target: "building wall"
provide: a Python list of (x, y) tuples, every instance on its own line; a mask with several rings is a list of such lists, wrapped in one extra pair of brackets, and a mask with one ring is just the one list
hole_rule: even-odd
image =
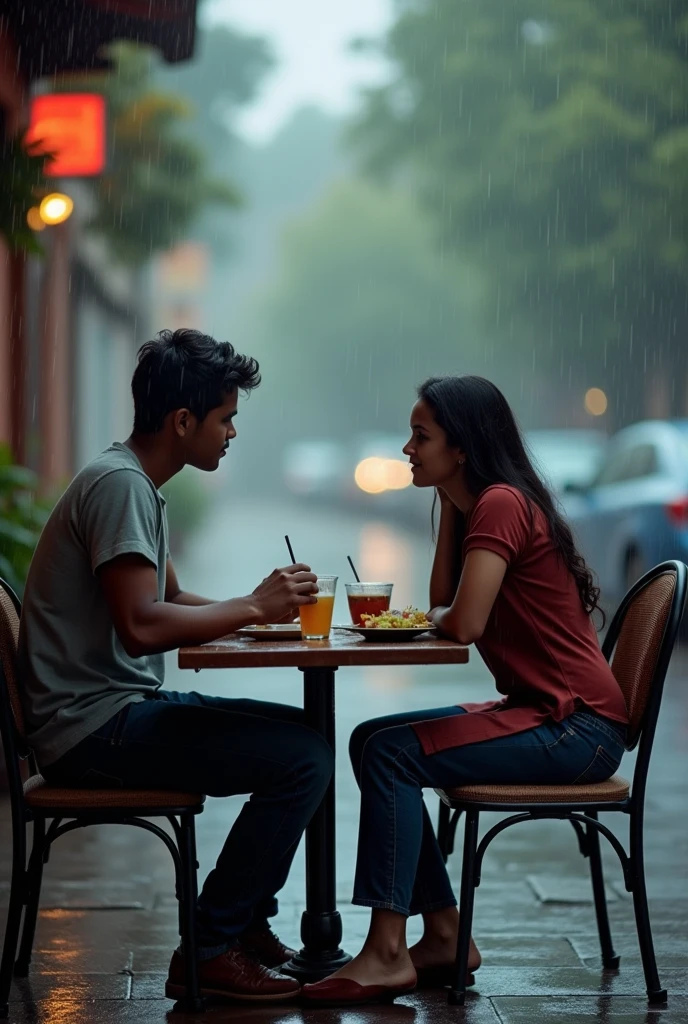
[[(20, 455), (23, 449), (23, 433), (19, 428), (23, 418), (22, 358), (23, 354), (22, 338), (21, 303), (23, 292), (23, 262), (20, 257), (11, 254), (4, 240), (0, 237), (0, 392), (2, 396), (0, 403), (0, 441), (10, 443)], [(0, 135), (12, 137), (21, 127), (25, 116), (26, 84), (19, 71), (16, 45), (0, 21)]]
[(75, 316), (74, 439), (75, 444), (74, 459), (76, 472), (114, 440), (123, 440), (130, 434), (132, 425), (132, 405), (130, 395), (130, 383), (135, 357), (135, 341), (131, 327), (107, 310), (92, 297), (84, 296), (78, 303)]

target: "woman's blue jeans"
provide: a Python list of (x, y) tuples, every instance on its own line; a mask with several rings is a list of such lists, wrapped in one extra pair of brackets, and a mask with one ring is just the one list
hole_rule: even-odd
[(276, 894), (285, 883), (301, 835), (321, 802), (335, 767), (332, 750), (322, 737), (307, 725), (301, 708), (249, 699), (234, 699), (160, 690), (150, 699), (131, 704), (43, 771), (52, 784), (99, 788), (153, 788), (198, 792), (217, 797), (250, 793), (199, 895), (197, 914), (198, 939), (201, 960), (226, 951), (249, 927), (262, 927), (277, 911)]
[(390, 910), (408, 916), (457, 905), (422, 795), (423, 788), (448, 788), (472, 783), (529, 784), (595, 783), (609, 778), (619, 766), (624, 749), (626, 727), (590, 712), (576, 712), (560, 723), (549, 722), (531, 730), (426, 755), (410, 723), (466, 713), (456, 706), (373, 719), (356, 727), (350, 741), (350, 756), (361, 794), (359, 838), (353, 904)]

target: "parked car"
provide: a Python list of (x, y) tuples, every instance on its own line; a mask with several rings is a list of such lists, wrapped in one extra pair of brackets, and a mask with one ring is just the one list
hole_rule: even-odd
[(568, 489), (579, 489), (589, 484), (595, 475), (602, 460), (608, 440), (607, 435), (596, 429), (575, 429), (532, 430), (526, 434), (526, 439), (537, 467), (541, 475), (556, 493), (560, 494)]
[(599, 579), (605, 608), (612, 611), (629, 587), (647, 570), (665, 559), (676, 558), (688, 563), (688, 420), (642, 422), (620, 430), (611, 440), (597, 474), (589, 486), (568, 490), (563, 499), (564, 506), (584, 556)]

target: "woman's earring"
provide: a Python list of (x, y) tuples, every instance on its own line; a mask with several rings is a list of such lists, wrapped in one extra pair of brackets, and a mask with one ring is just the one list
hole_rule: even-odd
[(465, 462), (465, 460), (458, 460), (458, 465), (463, 465)]

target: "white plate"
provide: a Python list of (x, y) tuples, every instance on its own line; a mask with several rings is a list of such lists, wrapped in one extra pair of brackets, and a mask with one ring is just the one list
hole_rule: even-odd
[(298, 640), (302, 639), (300, 624), (286, 624), (271, 624), (263, 626), (252, 625), (237, 630), (237, 634), (241, 636), (246, 636), (259, 641), (274, 641), (281, 640), (285, 641)]
[(408, 642), (420, 636), (430, 639), (436, 635), (437, 630), (435, 626), (423, 627), (379, 628), (374, 628), (351, 625), (349, 626), (338, 626), (337, 628), (360, 634), (369, 642), (386, 642), (391, 643)]

